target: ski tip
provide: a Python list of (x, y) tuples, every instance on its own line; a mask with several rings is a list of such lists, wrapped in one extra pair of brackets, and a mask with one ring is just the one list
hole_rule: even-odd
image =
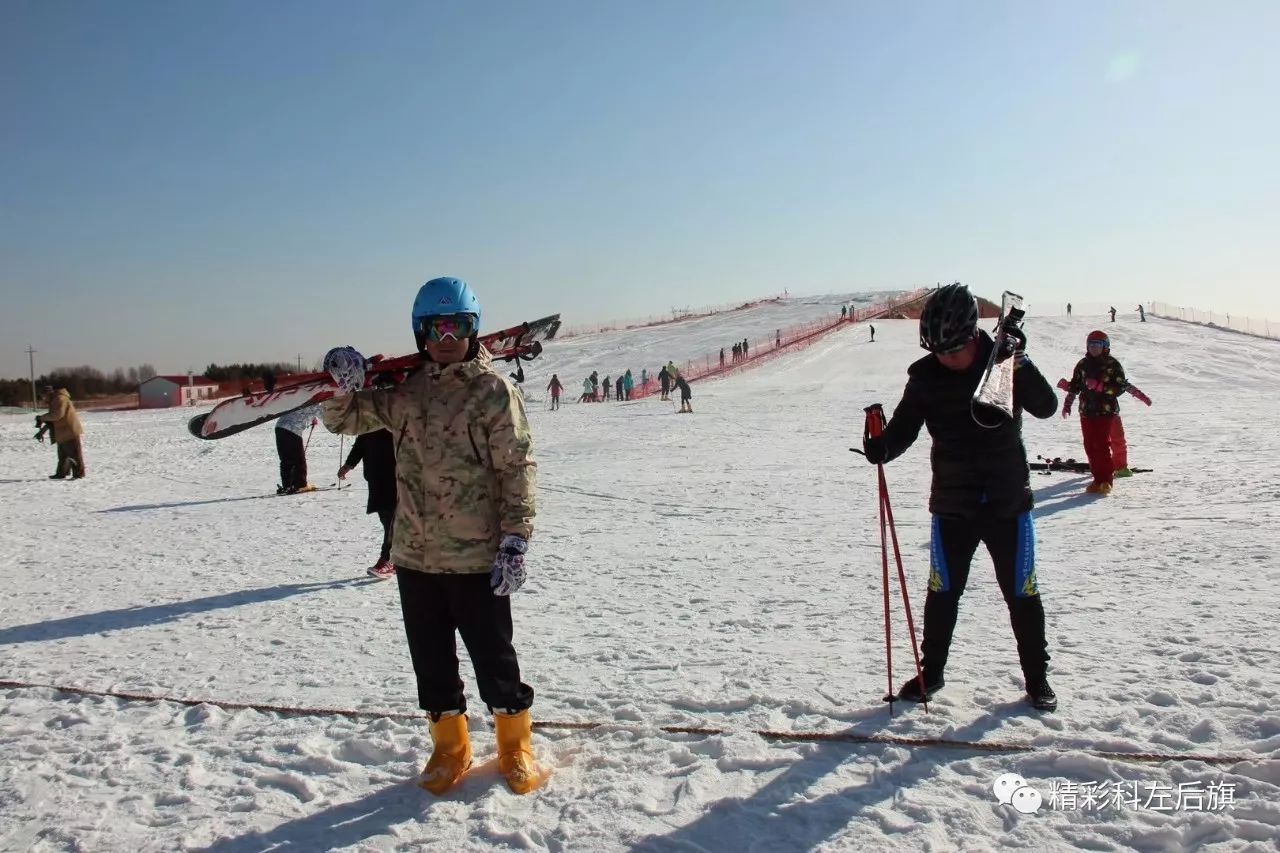
[(210, 414), (206, 412), (191, 418), (188, 424), (188, 430), (194, 437), (204, 439), (207, 437), (203, 434), (203, 427)]

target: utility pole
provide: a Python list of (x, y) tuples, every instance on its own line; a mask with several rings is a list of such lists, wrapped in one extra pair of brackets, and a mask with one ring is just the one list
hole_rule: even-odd
[(33, 409), (39, 408), (34, 375), (34, 355), (37, 351), (29, 344), (27, 352), (29, 356), (30, 379), (33, 403)]
[(301, 354), (298, 354), (297, 357), (298, 371), (297, 369), (298, 374), (302, 374), (302, 370), (301, 366), (302, 358)]

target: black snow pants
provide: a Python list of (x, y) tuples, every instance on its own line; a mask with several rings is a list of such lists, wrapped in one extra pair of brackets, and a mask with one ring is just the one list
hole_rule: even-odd
[(287, 429), (276, 428), (275, 432), (277, 449), (280, 461), (280, 475), (281, 485), (286, 489), (298, 489), (307, 485), (307, 467), (303, 440), (301, 436)]
[(384, 533), (380, 553), (380, 561), (388, 561), (390, 558), (390, 551), (392, 543), (394, 528), (395, 506), (389, 507), (382, 507), (377, 510), (378, 516), (383, 528)]
[(961, 519), (933, 516), (931, 542), (931, 572), (925, 606), (922, 668), (927, 682), (943, 675), (958, 614), (959, 602), (967, 583), (971, 562), (979, 543), (985, 543), (993, 562), (997, 581), (1007, 605), (1024, 679), (1035, 680), (1045, 676), (1049, 659), (1045, 634), (1045, 617), (1036, 581), (1034, 529), (1030, 511), (1014, 517), (997, 518), (981, 515), (976, 519)]
[(459, 670), (455, 632), (460, 634), (472, 661), (480, 696), (489, 708), (515, 712), (530, 708), (535, 694), (532, 688), (521, 681), (517, 657), (512, 642), (513, 632), (510, 597), (493, 595), (488, 573), (464, 574), (435, 574), (397, 567), (396, 575), (400, 591), (403, 620), (418, 687), (419, 706), (432, 715), (452, 710), (466, 711), (466, 702)]

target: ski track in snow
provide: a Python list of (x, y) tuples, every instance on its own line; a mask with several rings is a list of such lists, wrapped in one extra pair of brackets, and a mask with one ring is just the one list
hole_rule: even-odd
[[(457, 790), (437, 801), (411, 784), (430, 747), (421, 721), (311, 717), (66, 694), (47, 689), (0, 689), (0, 850), (531, 849), (561, 850), (1178, 849), (1275, 849), (1280, 832), (1280, 782), (1276, 604), (1280, 492), (1268, 464), (1280, 455), (1279, 344), (1172, 322), (1029, 316), (1030, 353), (1051, 383), (1070, 373), (1091, 327), (1105, 328), (1131, 380), (1155, 400), (1152, 409), (1122, 398), (1132, 463), (1156, 470), (1121, 482), (1109, 500), (1083, 496), (1086, 476), (1036, 474), (1038, 564), (1061, 712), (1045, 716), (1026, 710), (1005, 608), (980, 550), (957, 628), (946, 688), (930, 707), (887, 713), (874, 471), (847, 449), (859, 444), (865, 404), (895, 405), (917, 349), (915, 321), (879, 321), (874, 345), (860, 324), (732, 378), (693, 383), (695, 415), (676, 416), (673, 403), (573, 404), (582, 377), (682, 360), (821, 316), (863, 296), (799, 300), (671, 325), (555, 341), (527, 370), (532, 400), (557, 370), (569, 393), (559, 413), (530, 402), (541, 490), (529, 585), (515, 597), (516, 641), (537, 719), (607, 723), (594, 731), (539, 730), (534, 746), (551, 779), (534, 796), (511, 796), (497, 776), (491, 728), (463, 657), (477, 765)], [(276, 499), (276, 458), (270, 428), (204, 444), (184, 431), (192, 410), (84, 414), (87, 481), (48, 482), (54, 451), (33, 441), (29, 416), (0, 416), (2, 679), (291, 706), (414, 712), (414, 688), (393, 585), (364, 578), (381, 534), (357, 474), (352, 489)], [(995, 801), (990, 784), (1002, 773), (1018, 772), (1047, 797), (1054, 782), (1234, 783), (1236, 806), (1221, 812), (1131, 810), (1018, 812)], [(922, 618), (928, 549), (928, 435), (886, 469), (917, 620)], [(960, 750), (762, 740), (749, 729), (871, 733), (1026, 743), (1038, 751), (999, 755)], [(1028, 452), (1083, 458), (1076, 418), (1025, 422)], [(1226, 767), (1192, 761), (1137, 765), (1082, 750), (1255, 755)], [(308, 452), (313, 482), (330, 483), (339, 462), (339, 438), (316, 431)], [(912, 666), (904, 625), (895, 624), (894, 681)], [(725, 736), (664, 734), (658, 725), (723, 726)]]

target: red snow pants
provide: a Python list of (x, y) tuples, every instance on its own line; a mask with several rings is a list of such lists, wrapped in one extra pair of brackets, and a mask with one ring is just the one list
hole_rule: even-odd
[(1103, 483), (1113, 483), (1115, 470), (1111, 452), (1111, 433), (1115, 416), (1111, 415), (1087, 416), (1080, 418), (1084, 447), (1089, 463), (1094, 482)]
[(1127, 445), (1121, 416), (1117, 414), (1112, 419), (1112, 426), (1110, 434), (1110, 445), (1113, 464), (1115, 471), (1128, 467), (1127, 452)]

